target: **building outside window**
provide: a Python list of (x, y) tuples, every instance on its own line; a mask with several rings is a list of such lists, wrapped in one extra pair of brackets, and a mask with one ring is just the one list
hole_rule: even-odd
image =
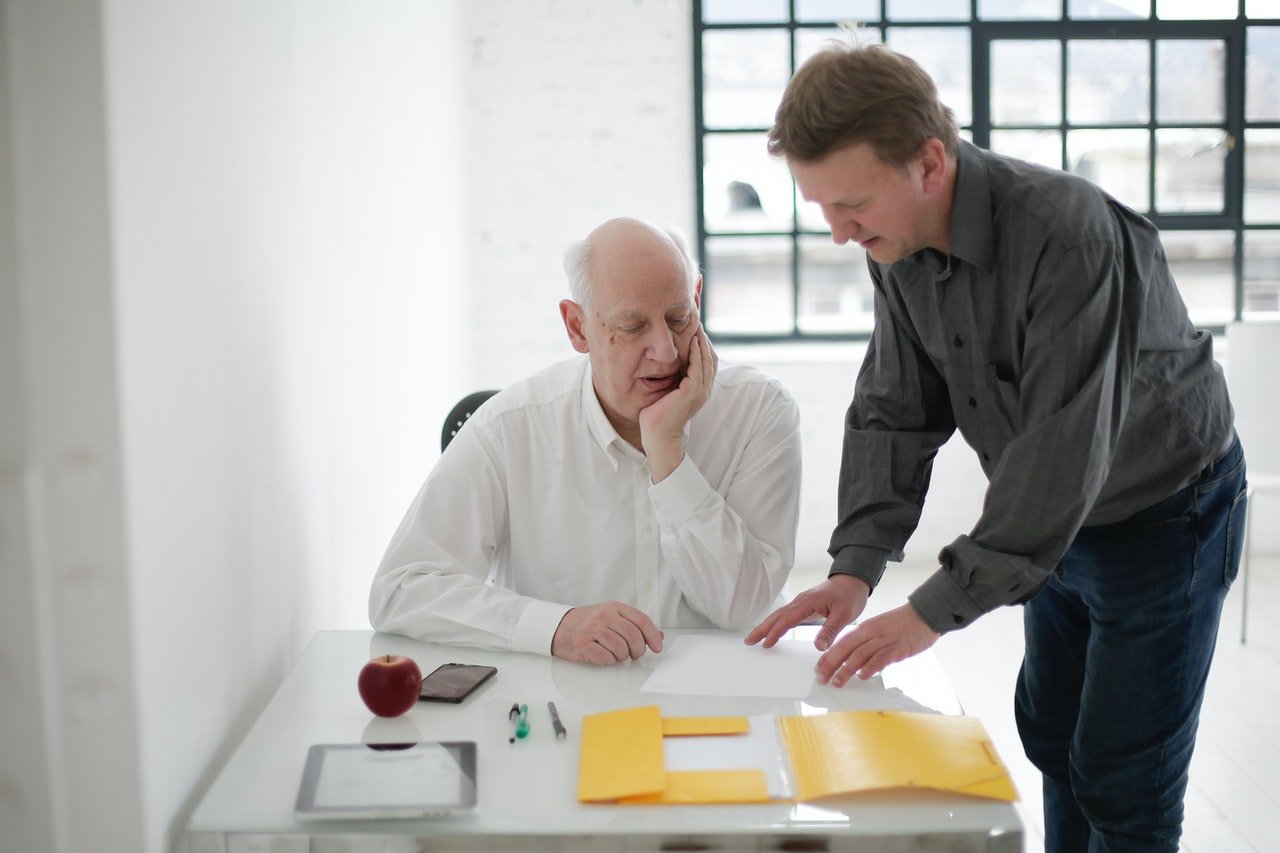
[(859, 40), (883, 42), (915, 59), (933, 76), (943, 101), (956, 113), (963, 137), (984, 148), (1083, 175), (1157, 224), (1193, 323), (1215, 330), (1236, 319), (1280, 318), (1280, 0), (695, 0), (693, 12), (699, 255), (705, 268), (703, 322), (718, 342), (865, 338), (873, 325), (871, 286), (864, 253), (856, 246), (835, 246), (819, 210), (798, 197), (784, 163), (769, 158), (764, 143), (783, 90), (793, 71), (829, 39), (851, 40), (848, 23), (857, 24)]

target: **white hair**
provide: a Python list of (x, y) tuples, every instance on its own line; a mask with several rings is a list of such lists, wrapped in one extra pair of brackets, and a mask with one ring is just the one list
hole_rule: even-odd
[[(563, 265), (568, 281), (572, 300), (585, 309), (588, 307), (592, 288), (589, 271), (593, 247), (591, 235), (587, 237), (571, 243), (564, 253)], [(693, 294), (699, 275), (699, 267), (691, 253), (688, 242), (683, 233), (674, 227), (654, 227), (667, 236), (674, 245), (678, 259), (683, 270), (689, 292)]]

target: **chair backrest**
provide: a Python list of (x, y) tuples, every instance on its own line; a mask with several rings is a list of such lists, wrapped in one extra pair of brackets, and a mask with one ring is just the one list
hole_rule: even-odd
[(484, 390), (471, 393), (458, 402), (451, 411), (444, 422), (441, 435), (441, 451), (442, 453), (465, 423), (484, 402), (497, 393), (496, 390)]
[(1280, 473), (1280, 361), (1280, 323), (1251, 323), (1234, 323), (1227, 327), (1227, 379), (1236, 416), (1236, 427), (1241, 439), (1251, 473)]

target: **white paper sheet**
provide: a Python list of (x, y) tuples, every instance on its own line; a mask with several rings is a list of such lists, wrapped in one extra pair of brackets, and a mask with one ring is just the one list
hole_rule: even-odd
[(660, 661), (641, 688), (641, 692), (744, 697), (799, 698), (806, 696), (815, 684), (814, 666), (820, 654), (811, 643), (783, 640), (771, 649), (745, 645), (740, 637), (684, 635), (662, 652)]

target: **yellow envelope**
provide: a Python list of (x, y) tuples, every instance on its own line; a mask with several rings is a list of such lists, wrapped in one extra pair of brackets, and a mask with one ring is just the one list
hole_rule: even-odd
[(656, 705), (590, 715), (583, 717), (578, 798), (580, 802), (651, 803), (732, 803), (768, 802), (770, 798), (763, 770), (664, 771), (662, 736), (733, 736), (747, 733), (750, 726), (746, 717), (662, 718)]
[[(870, 711), (782, 717), (776, 721), (794, 774), (796, 801), (806, 801), (839, 794), (907, 787), (928, 788), (1014, 802), (1019, 797), (984, 728), (976, 718), (915, 713)], [(664, 771), (663, 736), (733, 736), (747, 734), (750, 726), (746, 717), (662, 718), (656, 705), (585, 716), (583, 720), (579, 780), (579, 801), (626, 804), (667, 803), (749, 803), (770, 801), (764, 770)]]

